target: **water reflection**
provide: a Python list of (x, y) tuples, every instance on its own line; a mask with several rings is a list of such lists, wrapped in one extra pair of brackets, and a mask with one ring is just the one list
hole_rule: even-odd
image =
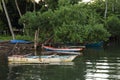
[[(49, 64), (51, 65), (45, 64), (44, 65), (38, 64), (32, 64), (34, 65), (29, 64), (25, 65), (25, 64), (20, 65), (22, 64), (11, 65), (11, 64), (8, 65), (5, 60), (6, 60), (5, 58), (1, 58), (0, 63), (0, 80), (120, 80), (120, 53), (120, 48), (112, 47), (110, 48), (104, 49), (86, 49), (83, 54), (83, 55), (78, 57), (73, 61), (75, 62), (69, 63), (63, 63), (57, 64), (59, 63), (53, 64)], [(9, 66), (9, 70), (8, 68)]]
[(79, 57), (73, 62), (75, 63), (70, 63), (70, 65), (64, 64), (60, 65), (60, 64), (43, 65), (39, 64), (29, 65), (15, 65), (9, 66), (12, 68), (9, 76), (9, 80), (118, 80), (120, 79), (119, 75), (120, 73), (119, 68), (120, 70), (120, 63), (119, 65), (120, 59), (119, 55), (118, 57), (113, 57), (103, 56), (102, 52), (101, 54), (97, 55), (92, 55), (92, 58), (88, 58), (91, 57), (91, 55), (87, 56), (85, 55), (81, 57)]
[(8, 67), (7, 60), (6, 56), (2, 54), (0, 54), (0, 80), (7, 80)]
[[(105, 53), (106, 51), (104, 51), (103, 50), (104, 54), (101, 52), (96, 54), (99, 54), (99, 56), (93, 53), (92, 56), (93, 56), (92, 59), (88, 58), (88, 55), (85, 62), (86, 64), (86, 72), (85, 70), (86, 74), (83, 76), (85, 76), (85, 80), (119, 80), (120, 78), (120, 73), (119, 68), (120, 70), (120, 63), (119, 65), (120, 61), (120, 55), (116, 54), (118, 53), (114, 53), (116, 55), (112, 56), (111, 55), (113, 55), (113, 51), (112, 54), (111, 53), (110, 51), (108, 55), (108, 53)], [(91, 57), (90, 54), (89, 56)]]
[(35, 65), (21, 65), (15, 66), (17, 65), (13, 66), (13, 64), (11, 67), (10, 65), (11, 69), (9, 76), (9, 80), (78, 80), (75, 78), (79, 78), (78, 79), (83, 77), (83, 75), (79, 76), (79, 74), (82, 74), (80, 73), (84, 71), (82, 71), (76, 72), (76, 69), (78, 70), (78, 68), (76, 68), (75, 70), (75, 65), (44, 65), (39, 64)]

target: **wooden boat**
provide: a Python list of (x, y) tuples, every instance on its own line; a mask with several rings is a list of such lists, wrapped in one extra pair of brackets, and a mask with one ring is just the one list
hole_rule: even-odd
[(26, 56), (16, 55), (12, 55), (14, 56), (9, 56), (8, 59), (9, 62), (12, 63), (50, 63), (63, 62), (70, 62), (74, 60), (77, 56), (78, 55), (66, 55), (62, 56), (56, 55), (49, 55), (35, 56)]
[(48, 46), (43, 46), (43, 48), (47, 51), (53, 51), (66, 52), (77, 52), (83, 50), (83, 48), (56, 48)]

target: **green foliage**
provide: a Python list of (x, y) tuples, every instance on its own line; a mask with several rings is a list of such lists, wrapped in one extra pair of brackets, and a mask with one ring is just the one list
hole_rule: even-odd
[[(48, 9), (47, 8), (54, 10), (58, 8), (58, 0), (40, 0), (39, 5), (38, 3), (40, 9), (40, 4), (42, 6), (41, 11), (44, 9), (42, 8), (46, 9), (44, 8)], [(46, 7), (44, 6), (47, 5)]]
[(25, 25), (25, 34), (30, 35), (30, 36), (34, 34), (35, 31), (38, 27), (39, 26), (35, 24), (38, 22), (36, 12), (28, 12), (24, 15), (23, 15), (19, 21), (20, 23), (24, 23)]
[[(33, 41), (34, 39), (34, 37), (26, 36), (20, 35), (16, 35), (16, 39), (23, 40), (28, 40)], [(11, 40), (12, 39), (11, 36), (5, 35), (0, 35), (0, 40)]]
[(101, 0), (94, 0), (94, 2), (93, 2), (89, 5), (87, 5), (87, 8), (91, 9), (96, 12), (98, 13), (96, 14), (99, 14), (102, 18), (104, 16), (105, 6), (105, 1)]
[(83, 24), (81, 25), (86, 24), (87, 20), (87, 16), (88, 16), (87, 10), (80, 6), (81, 5), (76, 5), (72, 6), (74, 5), (68, 5), (70, 6), (61, 7), (57, 10), (55, 10), (56, 19), (56, 23), (58, 24), (55, 24), (60, 26), (64, 23), (69, 24), (75, 23), (78, 24)]
[[(95, 42), (100, 41), (107, 40), (110, 35), (108, 32), (99, 21), (100, 17), (95, 11), (91, 12), (93, 10), (91, 9), (85, 8), (85, 4), (80, 4), (68, 5), (66, 4), (70, 4), (68, 0), (68, 3), (65, 3), (65, 5), (60, 7), (56, 10), (53, 11), (49, 9), (48, 11), (42, 13), (40, 12), (28, 12), (24, 15), (22, 17), (20, 20), (20, 23), (25, 23), (26, 27), (26, 34), (28, 30), (29, 35), (35, 36), (34, 35), (35, 30), (39, 29), (40, 31), (40, 36), (39, 34), (40, 40), (40, 41), (44, 41), (47, 38), (54, 34), (54, 39), (53, 37), (54, 42), (82, 42), (80, 43), (87, 42)], [(64, 0), (59, 0), (62, 1), (65, 2), (64, 1)], [(62, 4), (62, 2), (61, 1), (61, 6)], [(30, 29), (32, 30), (29, 30)]]
[(120, 20), (117, 16), (113, 15), (113, 16), (108, 17), (107, 24), (108, 24), (108, 28), (109, 32), (113, 35), (111, 36), (119, 36), (120, 34)]
[(59, 7), (64, 6), (66, 6), (70, 5), (70, 0), (58, 0), (58, 5)]
[(53, 25), (52, 20), (53, 22), (53, 15), (54, 17), (52, 10), (50, 10), (48, 11), (43, 13), (39, 12), (28, 12), (24, 15), (23, 15), (19, 21), (20, 23), (24, 23), (25, 25), (25, 34), (26, 32), (28, 36), (34, 36), (35, 30), (39, 29), (40, 31), (40, 40), (42, 40), (42, 41), (47, 37), (48, 37), (52, 34), (53, 30)]
[(0, 35), (0, 40), (11, 40), (12, 39), (11, 36), (6, 35), (8, 36), (4, 35)]
[(85, 37), (85, 35), (83, 35), (87, 33), (83, 31), (85, 31), (85, 29), (82, 25), (76, 24), (72, 23), (74, 24), (66, 25), (68, 24), (63, 24), (63, 25), (59, 27), (54, 29), (55, 35), (54, 41), (55, 40), (57, 42), (83, 42)]
[(34, 37), (27, 36), (23, 35), (16, 35), (16, 39), (21, 40), (28, 40), (33, 41), (34, 39)]
[(90, 42), (94, 42), (103, 41), (104, 39), (104, 41), (108, 40), (109, 36), (110, 38), (110, 33), (104, 28), (102, 24), (97, 24), (93, 25), (92, 26), (90, 25), (85, 26), (88, 27), (89, 31), (88, 29), (89, 33), (86, 41)]
[(55, 38), (54, 38), (56, 42), (66, 42), (64, 41), (69, 42), (82, 42), (80, 43), (87, 42), (94, 42), (101, 41), (106, 40), (104, 41), (108, 40), (108, 38), (110, 35), (108, 31), (107, 33), (107, 31), (103, 26), (102, 24), (88, 25), (83, 26), (78, 24), (77, 25), (75, 24), (68, 25), (64, 24), (60, 27), (53, 30), (55, 30)]

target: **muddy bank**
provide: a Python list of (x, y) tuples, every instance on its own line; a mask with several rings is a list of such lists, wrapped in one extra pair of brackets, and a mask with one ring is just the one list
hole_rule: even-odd
[(34, 53), (34, 44), (33, 43), (27, 44), (12, 44), (8, 41), (6, 42), (0, 42), (0, 55), (5, 54), (9, 55), (14, 54), (25, 54)]

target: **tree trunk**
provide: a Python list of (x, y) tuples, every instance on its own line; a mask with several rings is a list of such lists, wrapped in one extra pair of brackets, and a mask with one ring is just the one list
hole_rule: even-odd
[(105, 12), (104, 17), (106, 21), (107, 12), (108, 6), (108, 4), (107, 6), (108, 2), (109, 1), (105, 0)]
[(18, 12), (21, 18), (22, 15), (18, 5), (17, 0), (15, 0), (15, 2)]
[(38, 45), (39, 33), (39, 29), (35, 31), (35, 35), (34, 42), (34, 47), (35, 51), (34, 54), (37, 55), (37, 49)]
[(35, 13), (36, 9), (36, 5), (34, 1), (33, 3), (33, 10)]
[(2, 2), (5, 13), (8, 23), (10, 31), (12, 35), (12, 38), (15, 39), (15, 37), (12, 27), (11, 23), (7, 10), (5, 3), (5, 2), (6, 1), (2, 0)]

